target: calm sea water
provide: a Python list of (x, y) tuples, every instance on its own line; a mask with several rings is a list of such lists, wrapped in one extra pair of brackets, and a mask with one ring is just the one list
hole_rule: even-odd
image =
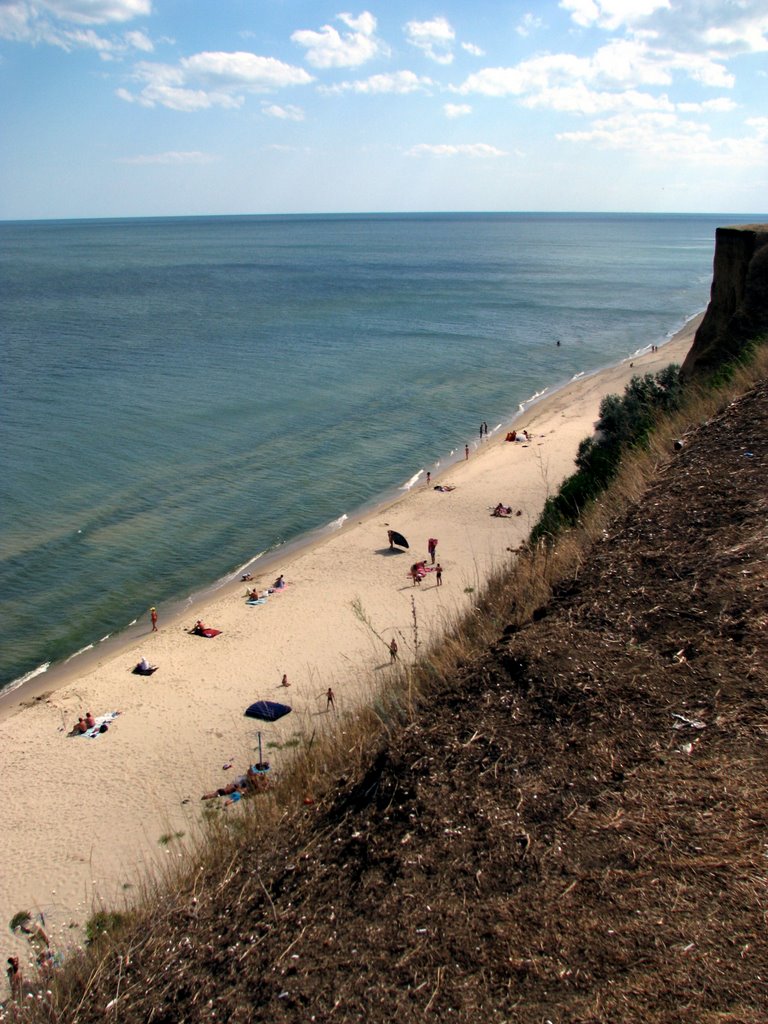
[(708, 301), (716, 226), (752, 217), (497, 215), (254, 217), (0, 223), (0, 329), (2, 333), (0, 451), (0, 619), (3, 623), (0, 687), (116, 632), (153, 605), (179, 598), (234, 571), (255, 555), (334, 521), (406, 482), (476, 436), (481, 419), (495, 427), (533, 394), (662, 341)]

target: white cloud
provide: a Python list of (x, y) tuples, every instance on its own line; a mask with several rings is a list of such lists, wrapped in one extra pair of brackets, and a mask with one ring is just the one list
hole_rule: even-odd
[(474, 56), (480, 57), (485, 55), (485, 51), (480, 47), (475, 44), (468, 42), (461, 43), (461, 48), (471, 55)]
[(305, 116), (303, 109), (293, 105), (284, 105), (272, 104), (262, 106), (262, 112), (267, 116), (283, 120), (289, 120), (298, 122), (304, 120)]
[(143, 32), (137, 31), (125, 32), (124, 37), (128, 45), (133, 48), (145, 52), (151, 52), (155, 49), (152, 42)]
[(53, 0), (0, 0), (0, 37), (18, 42), (55, 46), (68, 52), (78, 49), (92, 49), (104, 59), (122, 55), (132, 49), (151, 50), (152, 44), (144, 33), (138, 31), (125, 33), (122, 37), (108, 38), (100, 35), (88, 26), (127, 21), (134, 17), (152, 12), (149, 0), (115, 0), (111, 2), (99, 0), (72, 2), (57, 2)]
[(634, 24), (661, 9), (670, 9), (670, 0), (561, 0), (560, 7), (570, 12), (575, 23), (582, 27), (589, 27), (593, 25), (610, 30), (615, 30), (623, 25)]
[(457, 104), (447, 103), (442, 107), (446, 117), (453, 119), (468, 115), (472, 113), (472, 107), (467, 104)]
[(209, 154), (198, 151), (169, 151), (164, 153), (143, 155), (121, 158), (116, 161), (118, 163), (134, 165), (172, 165), (195, 164), (204, 164), (212, 162), (215, 158)]
[(184, 58), (175, 66), (141, 62), (134, 68), (134, 78), (143, 84), (140, 93), (136, 96), (121, 88), (116, 94), (125, 100), (134, 101), (149, 107), (159, 105), (181, 111), (193, 111), (217, 107), (232, 109), (242, 107), (244, 100), (242, 93), (262, 93), (293, 85), (307, 84), (314, 80), (304, 69), (286, 64), (276, 59), (245, 52), (207, 52)]
[(456, 145), (446, 144), (419, 144), (408, 150), (406, 155), (415, 157), (426, 156), (448, 157), (455, 156), (468, 156), (472, 158), (495, 158), (506, 156), (505, 152), (491, 145), (480, 143), (473, 144), (460, 144)]
[(675, 105), (676, 110), (680, 112), (693, 113), (726, 113), (731, 112), (737, 108), (737, 104), (731, 99), (726, 96), (697, 103), (693, 102), (680, 102)]
[(84, 24), (102, 24), (127, 21), (140, 16), (147, 16), (151, 14), (151, 0), (37, 0), (37, 2), (30, 2), (26, 5), (32, 10), (46, 10), (61, 20)]
[(617, 39), (600, 48), (589, 58), (563, 53), (537, 56), (511, 67), (485, 68), (471, 75), (453, 91), (463, 95), (475, 93), (494, 97), (519, 96), (527, 105), (585, 113), (604, 112), (611, 109), (620, 110), (629, 107), (664, 108), (669, 106), (667, 95), (655, 96), (646, 89), (656, 87), (671, 88), (678, 74), (707, 87), (732, 88), (735, 80), (723, 66), (704, 56), (672, 52), (658, 52), (642, 41)]
[(447, 20), (441, 16), (429, 21), (408, 21), (404, 27), (406, 39), (410, 44), (419, 49), (430, 59), (437, 63), (445, 65), (450, 64), (453, 60), (452, 46), (455, 39), (455, 31)]
[(386, 47), (375, 37), (377, 22), (375, 17), (369, 12), (364, 12), (357, 19), (347, 13), (336, 16), (352, 31), (341, 33), (331, 25), (324, 25), (319, 31), (307, 30), (297, 30), (291, 36), (292, 41), (305, 48), (307, 61), (315, 68), (356, 67), (387, 51)]
[(597, 27), (612, 31), (624, 29), (638, 36), (653, 40), (658, 47), (679, 52), (700, 53), (715, 57), (768, 50), (768, 13), (764, 0), (731, 0), (727, 3), (710, 0), (687, 0), (673, 4), (668, 0), (561, 0), (560, 7), (571, 13), (572, 20), (581, 27)]
[(516, 32), (523, 37), (528, 37), (531, 33), (540, 29), (544, 26), (544, 21), (540, 18), (530, 12), (526, 12), (523, 16), (521, 20), (516, 27)]
[(597, 122), (587, 131), (561, 133), (556, 137), (560, 140), (613, 150), (637, 152), (652, 160), (664, 159), (691, 163), (723, 166), (733, 164), (742, 168), (747, 165), (763, 165), (768, 157), (768, 119), (754, 119), (759, 123), (747, 122), (754, 130), (753, 136), (714, 138), (707, 125), (679, 118), (676, 114), (643, 113), (619, 115)]
[(348, 92), (363, 94), (407, 94), (419, 91), (426, 91), (434, 84), (430, 78), (416, 75), (413, 71), (403, 71), (375, 75), (363, 80), (347, 81), (328, 86), (319, 86), (319, 91), (326, 94), (337, 94)]

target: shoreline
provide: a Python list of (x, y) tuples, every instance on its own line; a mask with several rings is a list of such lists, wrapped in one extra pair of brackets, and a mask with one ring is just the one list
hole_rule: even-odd
[[(503, 429), (478, 445), (469, 458), (441, 465), (432, 478), (456, 488), (443, 494), (419, 482), (393, 500), (350, 516), (341, 529), (271, 553), (259, 563), (251, 585), (262, 589), (282, 572), (290, 585), (261, 606), (248, 608), (239, 576), (159, 619), (159, 631), (151, 634), (148, 614), (139, 637), (127, 637), (108, 652), (103, 647), (88, 665), (77, 657), (61, 681), (44, 672), (0, 705), (0, 762), (6, 787), (6, 827), (0, 845), (5, 870), (0, 880), (0, 922), (20, 911), (43, 912), (56, 950), (73, 946), (95, 906), (119, 906), (146, 873), (182, 854), (183, 836), (198, 831), (202, 792), (224, 785), (252, 761), (259, 733), (276, 773), (290, 758), (292, 745), (369, 700), (389, 671), (388, 641), (396, 637), (403, 662), (412, 658), (413, 614), (418, 613), (419, 643), (425, 645), (440, 638), (493, 568), (509, 563), (535, 522), (545, 499), (571, 471), (579, 442), (592, 431), (602, 396), (620, 391), (632, 376), (681, 361), (693, 340), (700, 313), (655, 352), (647, 351), (547, 392), (513, 419), (533, 434), (531, 444), (505, 443)], [(411, 562), (427, 557), (426, 539), (438, 537), (437, 559), (445, 568), (442, 587), (431, 574), (416, 588), (407, 575)], [(67, 737), (68, 728), (88, 709), (97, 716), (120, 710), (108, 733), (93, 739)], [(276, 723), (259, 725), (243, 716), (244, 707), (259, 699), (288, 701), (294, 711)], [(198, 617), (223, 632), (210, 641), (186, 632)], [(410, 551), (390, 550), (386, 539), (390, 526), (411, 539)], [(149, 679), (130, 672), (142, 655), (161, 668)], [(492, 518), (489, 510), (500, 500), (522, 511), (510, 519)], [(326, 708), (325, 692), (330, 685), (337, 696), (335, 709)], [(9, 937), (13, 952), (30, 955), (27, 945)], [(355, 603), (375, 627), (375, 634), (353, 611)], [(291, 688), (279, 686), (285, 672)]]
[[(271, 572), (284, 562), (288, 562), (303, 550), (323, 542), (340, 530), (349, 529), (349, 525), (385, 510), (419, 487), (428, 470), (426, 465), (401, 485), (393, 485), (383, 493), (335, 520), (300, 535), (275, 548), (270, 548), (253, 556), (236, 569), (189, 593), (167, 601), (158, 609), (165, 624), (177, 624), (192, 605), (207, 603), (223, 592), (240, 585), (242, 573), (248, 570), (255, 575)], [(43, 662), (0, 689), (0, 722), (35, 701), (54, 692), (95, 667), (103, 660), (115, 657), (138, 642), (144, 634), (142, 619), (137, 617), (101, 639), (95, 640), (60, 661)], [(492, 428), (486, 442), (515, 427), (538, 407), (572, 386), (584, 382), (651, 353), (649, 344), (614, 363), (579, 373), (562, 383), (546, 386), (519, 404), (516, 412)], [(433, 479), (437, 480), (454, 465), (462, 461), (460, 451), (455, 449), (434, 463), (430, 471)], [(659, 347), (660, 352), (700, 322), (704, 314), (703, 310), (688, 317), (680, 329), (671, 333)], [(470, 446), (475, 453), (481, 445), (474, 438)]]

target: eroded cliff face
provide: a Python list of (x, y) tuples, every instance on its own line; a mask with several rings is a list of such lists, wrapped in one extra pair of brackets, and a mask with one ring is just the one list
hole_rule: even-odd
[(716, 232), (713, 279), (710, 302), (691, 349), (683, 365), (683, 373), (688, 376), (710, 371), (738, 354), (748, 341), (768, 334), (768, 224), (749, 225), (718, 228)]

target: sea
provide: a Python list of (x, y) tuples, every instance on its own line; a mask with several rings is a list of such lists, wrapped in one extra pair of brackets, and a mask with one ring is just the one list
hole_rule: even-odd
[(716, 226), (764, 219), (750, 215), (491, 214), (256, 216), (0, 222), (0, 591), (0, 689), (8, 690), (131, 631), (147, 631), (149, 606), (182, 608), (298, 540), (341, 528), (348, 519), (437, 473), (477, 443), (482, 420), (496, 431), (543, 393), (667, 340), (709, 301)]

